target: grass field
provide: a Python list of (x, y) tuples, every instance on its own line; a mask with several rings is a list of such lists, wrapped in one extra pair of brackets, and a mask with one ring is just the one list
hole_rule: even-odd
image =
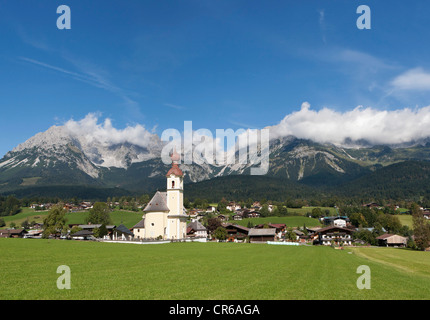
[[(430, 299), (430, 264), (429, 253), (383, 248), (365, 248), (346, 250), (335, 250), (329, 247), (311, 246), (290, 247), (261, 244), (217, 243), (174, 243), (153, 245), (120, 244), (76, 241), (21, 239), (0, 239), (0, 287), (8, 290), (0, 290), (0, 299), (115, 299), (210, 300), (215, 299), (262, 300), (319, 299), (326, 300), (349, 299)], [(57, 290), (56, 282), (59, 275), (56, 271), (59, 265), (68, 265), (71, 271), (71, 290)], [(371, 271), (371, 289), (358, 290), (356, 284), (359, 275), (356, 269), (361, 265), (368, 265)]]
[[(26, 220), (30, 222), (34, 221), (42, 224), (44, 218), (49, 214), (49, 211), (36, 211), (30, 208), (22, 208), (22, 211), (18, 214), (12, 216), (8, 216), (2, 217), (6, 223), (6, 228), (13, 222), (19, 227), (22, 225), (20, 224)], [(122, 223), (128, 228), (132, 227), (138, 222), (142, 219), (143, 213), (142, 211), (138, 212), (116, 210), (110, 213), (111, 218), (114, 225), (119, 225)], [(89, 213), (87, 212), (76, 212), (72, 213), (66, 213), (67, 224), (84, 224), (85, 220)]]
[(301, 216), (287, 216), (285, 217), (275, 217), (253, 218), (247, 218), (242, 220), (234, 221), (229, 221), (229, 222), (241, 225), (246, 227), (249, 221), (254, 225), (269, 223), (285, 223), (289, 227), (302, 227), (306, 224), (306, 227), (311, 227), (320, 226), (321, 222), (317, 219)]

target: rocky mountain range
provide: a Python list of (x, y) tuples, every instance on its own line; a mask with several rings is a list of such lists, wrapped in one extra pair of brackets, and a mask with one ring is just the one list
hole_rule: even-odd
[[(119, 188), (133, 192), (148, 192), (165, 188), (165, 174), (170, 166), (161, 161), (161, 151), (164, 144), (156, 134), (145, 137), (145, 145), (139, 145), (128, 142), (107, 142), (100, 137), (70, 130), (65, 126), (53, 126), (46, 131), (35, 135), (6, 154), (0, 161), (0, 192), (47, 186), (91, 186), (103, 188)], [(346, 147), (318, 143), (290, 136), (270, 140), (270, 166), (266, 177), (273, 177), (312, 186), (337, 186), (366, 176), (383, 168), (400, 162), (412, 160), (430, 160), (430, 145), (427, 141), (397, 146), (368, 146), (365, 142), (361, 142), (362, 146)], [(235, 164), (225, 165), (192, 163), (180, 165), (185, 174), (185, 182), (191, 183), (231, 175), (250, 175), (251, 164)]]

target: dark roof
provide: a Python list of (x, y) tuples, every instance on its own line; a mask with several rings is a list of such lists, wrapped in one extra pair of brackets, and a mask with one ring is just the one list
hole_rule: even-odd
[(127, 228), (122, 224), (120, 225), (115, 229), (118, 231), (125, 234), (133, 235), (133, 233)]
[(319, 229), (314, 232), (319, 233), (321, 233), (327, 231), (333, 230), (335, 229), (348, 232), (354, 232), (354, 230), (347, 228), (345, 228), (337, 226), (329, 226), (327, 227), (326, 227)]
[[(80, 224), (82, 225), (77, 225), (79, 228), (84, 229), (89, 229), (93, 230), (95, 228), (99, 228), (103, 225), (101, 224)], [(117, 226), (113, 225), (106, 225), (106, 229), (113, 229)]]
[(93, 235), (93, 233), (87, 230), (80, 230), (70, 236), (72, 237), (78, 237), (83, 236), (81, 237), (89, 236)]
[(349, 218), (346, 216), (327, 216), (329, 217), (324, 217), (324, 220), (331, 220), (342, 219), (348, 221), (349, 221)]
[(167, 192), (161, 192), (157, 191), (146, 207), (145, 206), (144, 212), (155, 212), (166, 211), (170, 211), (170, 210), (167, 205)]
[(230, 227), (232, 227), (238, 229), (243, 230), (247, 232), (249, 232), (250, 229), (246, 227), (236, 224), (227, 224), (225, 227), (226, 229)]
[(141, 219), (143, 220), (140, 220), (137, 224), (132, 227), (132, 229), (139, 228), (143, 228), (146, 226), (144, 225), (145, 219)]

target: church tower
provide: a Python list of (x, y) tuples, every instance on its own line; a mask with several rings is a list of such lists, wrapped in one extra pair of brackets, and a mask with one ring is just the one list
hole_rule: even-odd
[(184, 175), (178, 164), (180, 160), (180, 154), (177, 153), (175, 148), (171, 156), (172, 166), (166, 175), (167, 179), (167, 205), (170, 211), (167, 217), (167, 233), (171, 239), (184, 239), (186, 236), (186, 222), (187, 216), (184, 212), (183, 199), (183, 177)]

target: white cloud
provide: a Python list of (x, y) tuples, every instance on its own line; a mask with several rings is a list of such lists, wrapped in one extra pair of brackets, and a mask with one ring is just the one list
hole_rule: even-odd
[(426, 72), (421, 68), (415, 68), (410, 70), (409, 70), (402, 74), (398, 76), (393, 80), (392, 80), (391, 84), (394, 89), (405, 90), (412, 90), (425, 91), (430, 90), (430, 73)]
[(157, 135), (150, 132), (143, 126), (139, 124), (132, 126), (128, 126), (123, 129), (117, 129), (113, 127), (111, 119), (106, 118), (103, 123), (99, 123), (99, 114), (91, 113), (84, 118), (78, 121), (72, 120), (67, 121), (64, 126), (73, 135), (80, 138), (80, 142), (89, 145), (96, 143), (107, 146), (124, 143), (134, 144), (141, 147), (150, 147), (158, 143), (159, 140)]
[(365, 108), (360, 106), (350, 111), (340, 112), (327, 108), (316, 111), (311, 109), (309, 103), (303, 103), (300, 111), (294, 112), (286, 116), (279, 124), (269, 127), (271, 139), (279, 138), (291, 135), (305, 139), (310, 139), (317, 142), (324, 143), (333, 143), (339, 145), (343, 145), (346, 139), (351, 139), (352, 141), (365, 140), (373, 144), (396, 144), (408, 142), (430, 137), (430, 106), (414, 109), (407, 108), (387, 111), (374, 109), (370, 107)]

